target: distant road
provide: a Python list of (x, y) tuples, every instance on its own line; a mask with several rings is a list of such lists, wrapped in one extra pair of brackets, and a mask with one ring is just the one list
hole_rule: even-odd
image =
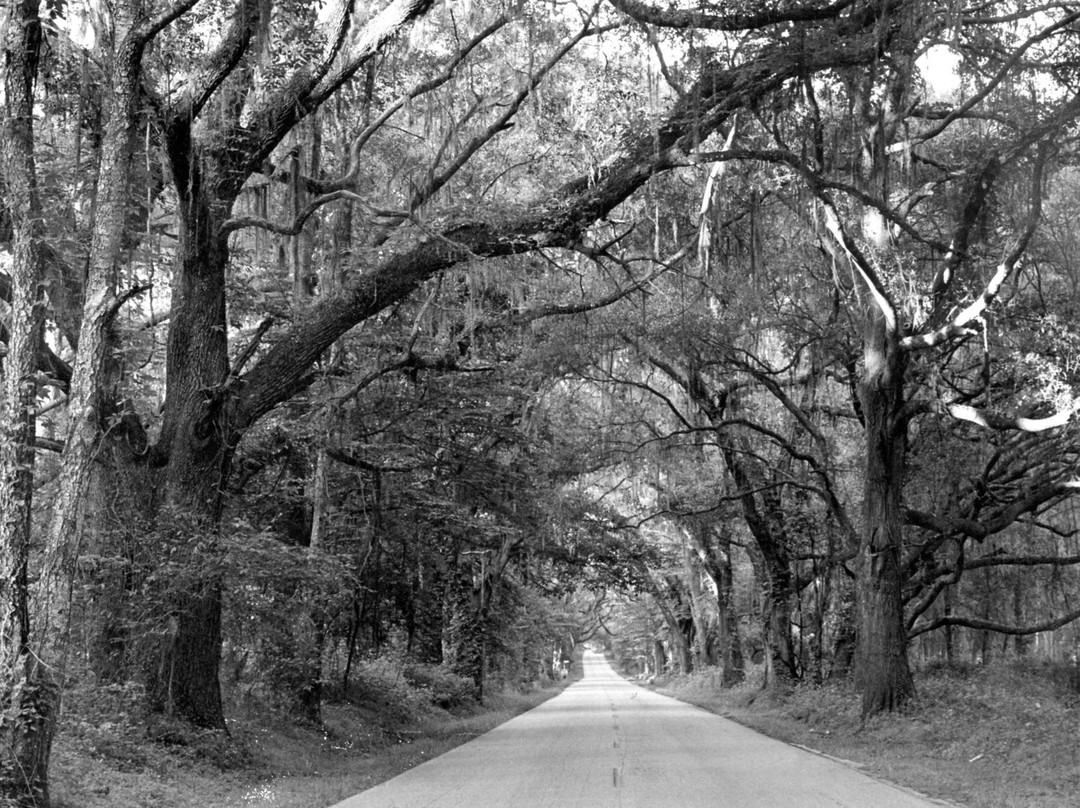
[(468, 743), (384, 783), (337, 804), (334, 808), (576, 808), (872, 808), (924, 808), (940, 804), (881, 782), (840, 763), (776, 741), (723, 718), (628, 683), (613, 672), (601, 654), (585, 652), (584, 679), (538, 707)]

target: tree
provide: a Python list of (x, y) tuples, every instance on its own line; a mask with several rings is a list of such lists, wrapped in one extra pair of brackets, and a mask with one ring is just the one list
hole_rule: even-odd
[[(818, 640), (843, 614), (842, 565), (856, 561), (860, 677), (866, 713), (898, 706), (912, 693), (905, 633), (963, 571), (948, 553), (1061, 503), (1070, 491), (1068, 463), (1051, 459), (1061, 434), (1050, 430), (1032, 488), (1015, 483), (1021, 450), (1006, 443), (945, 509), (925, 503), (909, 458), (923, 458), (917, 425), (946, 413), (1000, 427), (1030, 423), (974, 409), (990, 388), (973, 362), (987, 313), (1032, 251), (1048, 178), (1061, 177), (1077, 109), (1067, 59), (1043, 73), (1045, 97), (1031, 101), (1014, 89), (1037, 72), (1030, 58), (1071, 46), (1072, 12), (973, 12), (945, 31), (935, 3), (889, 0), (687, 11), (625, 0), (583, 8), (527, 3), (462, 12), (421, 0), (288, 8), (242, 0), (224, 10), (184, 1), (161, 6), (132, 0), (110, 7), (84, 60), (48, 55), (59, 90), (80, 112), (47, 119), (60, 149), (42, 149), (40, 131), (9, 127), (0, 180), (14, 263), (0, 290), (10, 301), (3, 414), (13, 440), (2, 461), (6, 530), (2, 544), (15, 580), (27, 560), (41, 564), (40, 580), (73, 579), (91, 495), (111, 480), (126, 492), (123, 518), (152, 539), (117, 568), (116, 601), (145, 604), (155, 620), (113, 643), (146, 683), (152, 707), (204, 727), (224, 727), (218, 678), (231, 539), (249, 534), (334, 555), (348, 572), (349, 615), (318, 611), (319, 585), (304, 575), (272, 586), (309, 595), (311, 610), (282, 645), (312, 650), (299, 686), (316, 706), (323, 664), (344, 648), (346, 675), (361, 631), (380, 647), (400, 628), (433, 659), (455, 625), (469, 641), (447, 646), (480, 688), (490, 669), (492, 603), (516, 603), (530, 563), (575, 564), (570, 545), (546, 544), (549, 511), (496, 485), (500, 475), (567, 497), (568, 480), (589, 491), (621, 471), (670, 504), (680, 556), (653, 585), (675, 641), (703, 650), (710, 624), (694, 586), (699, 561), (716, 585), (716, 619), (730, 638), (731, 535), (685, 523), (695, 508), (739, 507), (770, 595), (768, 634), (775, 672), (804, 670), (791, 616), (816, 591)], [(920, 53), (952, 37), (970, 61), (975, 92), (954, 104), (923, 103), (915, 94)], [(579, 451), (584, 425), (545, 424), (558, 472), (532, 454), (533, 417), (582, 378), (597, 403), (598, 450)], [(43, 559), (28, 556), (36, 464), (47, 441), (62, 451)], [(662, 572), (606, 541), (628, 531), (630, 507), (600, 516), (583, 509), (611, 579)], [(662, 481), (685, 435), (719, 480), (708, 502), (671, 491)], [(543, 356), (504, 401), (498, 368), (542, 354), (548, 316), (585, 343)], [(50, 104), (17, 60), (7, 62), (9, 108)], [(30, 25), (4, 28), (13, 53), (35, 54), (37, 7), (19, 6)], [(860, 494), (839, 462), (859, 424), (866, 483)], [(243, 485), (266, 474), (287, 480), (287, 504), (246, 496)], [(66, 394), (61, 441), (35, 434), (34, 413), (60, 404)], [(51, 183), (63, 187), (35, 203), (34, 150), (49, 154)], [(5, 638), (34, 605), (14, 587)], [(658, 57), (643, 91), (634, 69), (641, 44)], [(40, 289), (48, 289), (51, 348), (41, 339)], [(995, 505), (978, 494), (980, 485), (1007, 485), (1009, 496)], [(61, 238), (45, 208), (75, 222), (73, 239)], [(437, 593), (444, 608), (418, 619), (418, 599)], [(344, 513), (365, 527), (345, 550)], [(591, 48), (603, 36), (616, 56), (605, 64)], [(333, 481), (364, 490), (349, 506)], [(81, 185), (83, 144), (96, 181)], [(726, 665), (737, 671), (736, 642), (728, 640)], [(995, 385), (1022, 363), (993, 368)], [(170, 585), (155, 569), (187, 570)], [(636, 325), (661, 314), (668, 330)], [(429, 578), (409, 581), (409, 559)], [(168, 329), (162, 345), (142, 327)], [(427, 444), (408, 444), (404, 423)]]
[(48, 765), (59, 704), (57, 684), (36, 651), (42, 640), (32, 632), (29, 567), (31, 551), (38, 376), (37, 367), (43, 344), (44, 304), (42, 297), (44, 231), (34, 150), (34, 93), (39, 71), (43, 32), (39, 3), (32, 1), (8, 4), (0, 11), (0, 46), (3, 50), (3, 65), (0, 76), (5, 111), (0, 130), (0, 170), (11, 230), (10, 304), (0, 376), (3, 385), (0, 400), (0, 573), (3, 583), (0, 624), (0, 800), (19, 806), (48, 805)]

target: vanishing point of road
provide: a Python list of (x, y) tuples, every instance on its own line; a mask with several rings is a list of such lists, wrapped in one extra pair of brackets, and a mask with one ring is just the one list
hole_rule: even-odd
[(468, 743), (332, 807), (339, 808), (607, 808), (926, 808), (942, 804), (877, 780), (835, 760), (773, 740), (726, 719), (631, 684), (614, 673), (602, 655), (586, 651), (584, 658), (584, 678), (557, 696)]

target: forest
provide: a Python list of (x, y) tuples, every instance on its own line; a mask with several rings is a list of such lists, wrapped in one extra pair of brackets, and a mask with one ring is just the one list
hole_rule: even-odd
[(0, 803), (48, 807), (50, 746), (64, 730), (64, 693), (83, 684), (132, 687), (147, 715), (224, 733), (231, 689), (242, 687), (317, 725), (325, 705), (346, 695), (361, 661), (392, 653), (417, 669), (452, 674), (479, 701), (489, 690), (552, 677), (581, 642), (602, 643), (629, 675), (715, 670), (726, 686), (757, 676), (768, 689), (849, 679), (867, 716), (899, 710), (916, 698), (919, 667), (1030, 658), (1075, 665), (1080, 648), (1077, 429), (1080, 161), (1080, 4), (1031, 0), (497, 0), (4, 0), (0, 31)]

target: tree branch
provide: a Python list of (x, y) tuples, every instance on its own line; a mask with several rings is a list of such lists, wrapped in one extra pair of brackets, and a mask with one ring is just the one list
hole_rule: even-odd
[(885, 287), (871, 264), (845, 229), (831, 200), (822, 188), (815, 188), (815, 193), (824, 210), (826, 228), (840, 247), (846, 253), (874, 301), (884, 320), (887, 333), (898, 334), (899, 324), (895, 306), (891, 300)]
[(177, 124), (183, 126), (190, 125), (220, 85), (236, 68), (247, 51), (260, 20), (263, 5), (262, 0), (238, 0), (229, 27), (217, 49), (206, 58), (202, 67), (196, 70), (188, 77), (186, 91), (171, 108)]
[(1062, 556), (1025, 556), (989, 555), (966, 562), (966, 569), (999, 566), (1066, 566), (1080, 564), (1080, 555)]
[(375, 208), (363, 197), (350, 190), (339, 189), (324, 194), (310, 201), (296, 216), (291, 223), (283, 224), (262, 217), (252, 216), (241, 216), (228, 219), (219, 228), (219, 235), (226, 235), (237, 230), (252, 227), (263, 229), (280, 235), (293, 236), (300, 234), (307, 220), (320, 208), (332, 202), (343, 199), (358, 203), (372, 216), (393, 218), (403, 220), (408, 217), (407, 211), (393, 211)]
[(755, 12), (733, 12), (715, 15), (702, 12), (668, 8), (660, 9), (636, 0), (610, 0), (614, 7), (641, 23), (675, 29), (695, 29), (729, 31), (742, 31), (761, 28), (788, 22), (805, 22), (831, 19), (837, 17), (841, 11), (853, 4), (854, 0), (840, 0), (824, 7), (809, 5), (786, 9), (773, 9)]
[(923, 143), (939, 135), (955, 121), (963, 116), (989, 96), (1010, 74), (1025, 52), (1033, 46), (1080, 19), (1080, 11), (1074, 11), (1033, 35), (1018, 46), (998, 71), (984, 87), (967, 101), (943, 119), (938, 125), (923, 133), (915, 140), (919, 143)]
[[(1002, 286), (1013, 272), (1025, 251), (1039, 224), (1042, 210), (1042, 180), (1047, 154), (1046, 145), (1041, 143), (1032, 173), (1030, 212), (1024, 229), (1015, 240), (1010, 250), (1000, 264), (980, 296), (955, 316), (950, 323), (930, 333), (900, 339), (900, 345), (903, 350), (925, 349), (973, 333), (969, 325), (980, 318), (997, 297)], [(966, 247), (966, 233), (963, 233), (961, 245)], [(958, 265), (961, 258), (957, 257), (953, 260)]]
[(252, 129), (240, 128), (227, 139), (242, 144), (242, 164), (237, 166), (237, 177), (246, 177), (258, 169), (287, 133), (356, 74), (358, 70), (409, 24), (427, 13), (434, 4), (434, 0), (394, 0), (371, 19), (356, 34), (353, 44), (321, 76), (316, 72), (299, 72), (293, 75), (281, 90), (251, 112), (251, 120), (258, 122)]
[(198, 0), (180, 0), (173, 5), (163, 10), (155, 16), (143, 22), (132, 32), (135, 46), (139, 48), (143, 47), (167, 26), (195, 6)]
[(978, 618), (969, 618), (949, 616), (939, 618), (923, 625), (913, 627), (908, 633), (909, 640), (921, 634), (947, 626), (957, 626), (1016, 636), (1028, 635), (1058, 629), (1080, 618), (1080, 609), (1076, 609), (1057, 618), (1051, 619), (1039, 624), (1028, 626), (1012, 626)]
[(467, 260), (520, 254), (547, 247), (567, 247), (579, 242), (585, 229), (610, 212), (655, 175), (685, 161), (697, 146), (729, 120), (732, 113), (783, 87), (791, 78), (827, 69), (864, 65), (877, 58), (888, 31), (871, 16), (814, 29), (799, 43), (784, 40), (763, 48), (759, 59), (730, 68), (715, 62), (706, 64), (695, 86), (655, 125), (645, 117), (629, 125), (617, 142), (614, 153), (594, 171), (575, 179), (542, 200), (522, 210), (500, 212), (484, 222), (462, 221), (441, 232), (416, 239), (404, 251), (390, 251), (384, 262), (358, 274), (352, 285), (341, 295), (314, 306), (305, 318), (295, 323), (246, 375), (243, 395), (234, 405), (235, 424), (246, 425), (303, 388), (310, 368), (324, 350), (351, 327), (405, 297), (438, 272)]
[(1035, 511), (1046, 504), (1080, 490), (1080, 481), (1071, 480), (1042, 486), (1004, 508), (990, 519), (980, 520), (941, 517), (913, 508), (906, 508), (904, 512), (905, 523), (947, 536), (958, 535), (981, 541), (992, 535), (1002, 532), (1016, 522), (1024, 514)]
[(368, 125), (353, 141), (350, 147), (349, 168), (345, 175), (337, 179), (326, 181), (312, 180), (314, 190), (327, 193), (337, 190), (352, 188), (355, 184), (361, 168), (360, 154), (368, 141), (377, 132), (409, 101), (438, 88), (453, 78), (456, 68), (481, 44), (510, 22), (513, 17), (508, 14), (503, 14), (475, 36), (458, 51), (440, 74), (413, 87), (388, 106), (377, 119)]
[(978, 409), (969, 405), (949, 404), (943, 405), (943, 410), (956, 419), (971, 422), (983, 427), (1001, 431), (1041, 432), (1066, 425), (1080, 408), (1080, 398), (1069, 407), (1061, 410), (1053, 415), (1042, 418), (1029, 418), (1018, 416), (1000, 414)]

